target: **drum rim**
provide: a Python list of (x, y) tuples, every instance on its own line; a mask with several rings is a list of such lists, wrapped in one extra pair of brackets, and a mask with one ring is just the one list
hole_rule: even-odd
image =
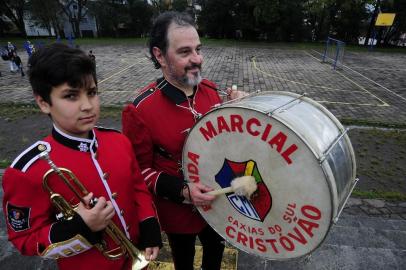
[[(326, 160), (320, 162), (320, 157), (300, 133), (287, 122), (277, 116), (277, 114), (271, 114), (273, 115), (268, 115), (293, 132), (310, 151), (321, 167), (323, 173), (327, 182), (331, 198), (330, 205), (331, 210), (329, 223), (324, 235), (323, 236), (315, 247), (307, 252), (299, 256), (288, 258), (270, 258), (235, 246), (234, 243), (229, 241), (223, 237), (229, 244), (246, 253), (261, 258), (269, 260), (281, 261), (302, 258), (307, 256), (319, 248), (324, 242), (332, 227), (337, 216), (338, 209), (340, 205), (337, 187), (333, 182), (334, 178), (330, 166)], [(234, 103), (246, 98), (255, 96), (266, 95), (278, 95), (290, 96), (307, 102), (314, 106), (327, 116), (334, 124), (340, 132), (345, 132), (345, 128), (333, 114), (325, 107), (319, 103), (303, 95), (285, 91), (263, 91), (259, 92), (256, 92), (236, 101), (213, 107), (213, 108), (197, 120), (186, 136), (182, 150), (182, 168), (185, 173), (185, 158), (186, 144), (192, 131), (197, 127), (199, 122), (206, 116), (222, 109), (232, 107), (259, 112), (259, 113), (264, 114), (264, 112), (256, 108), (249, 108), (237, 105)], [(356, 176), (356, 171), (355, 154), (350, 140), (348, 134), (345, 134), (342, 139), (346, 140), (346, 145), (351, 157), (352, 169), (352, 179), (348, 182), (354, 181)], [(210, 226), (220, 235), (217, 228), (213, 226), (206, 220), (204, 221)], [(198, 207), (197, 208), (200, 214), (202, 210)]]

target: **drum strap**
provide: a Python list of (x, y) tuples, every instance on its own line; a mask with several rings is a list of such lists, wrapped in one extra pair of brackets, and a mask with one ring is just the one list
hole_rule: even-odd
[(153, 151), (163, 157), (170, 160), (175, 161), (178, 165), (178, 171), (182, 172), (182, 163), (181, 161), (174, 158), (172, 154), (168, 153), (166, 150), (159, 146), (155, 145), (154, 146)]

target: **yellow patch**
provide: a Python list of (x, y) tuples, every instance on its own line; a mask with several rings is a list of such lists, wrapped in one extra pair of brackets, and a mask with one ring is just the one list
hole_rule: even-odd
[[(152, 262), (148, 265), (148, 270), (175, 270), (173, 265), (169, 246), (167, 242), (165, 242), (156, 261)], [(237, 259), (238, 251), (233, 248), (226, 248), (225, 249), (221, 267), (222, 270), (237, 270)], [(200, 269), (202, 257), (202, 246), (196, 246), (196, 251), (194, 263), (194, 269)]]

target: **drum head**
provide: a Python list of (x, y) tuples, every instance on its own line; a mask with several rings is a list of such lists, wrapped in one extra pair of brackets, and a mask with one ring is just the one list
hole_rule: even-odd
[(243, 251), (269, 259), (280, 260), (299, 257), (308, 254), (320, 245), (329, 230), (332, 217), (332, 197), (328, 181), (317, 159), (298, 134), (282, 123), (260, 111), (238, 107), (220, 107), (208, 113), (191, 129), (183, 150), (183, 165), (185, 178), (192, 182), (200, 182), (217, 189), (228, 187), (233, 178), (244, 175), (251, 175), (255, 177), (258, 189), (249, 200), (231, 193), (218, 196), (210, 208), (198, 208), (200, 213), (211, 226), (230, 243)]

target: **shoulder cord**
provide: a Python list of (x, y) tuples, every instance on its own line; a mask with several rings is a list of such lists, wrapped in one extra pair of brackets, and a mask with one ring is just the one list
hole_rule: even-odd
[(199, 85), (197, 85), (197, 89), (193, 97), (193, 107), (191, 103), (190, 104), (190, 100), (186, 95), (186, 98), (188, 102), (188, 107), (183, 106), (178, 104), (175, 105), (179, 107), (181, 107), (180, 108), (188, 110), (193, 114), (195, 121), (201, 118), (202, 116), (202, 114), (198, 112), (194, 109), (195, 102), (195, 98), (197, 93), (199, 89)]

